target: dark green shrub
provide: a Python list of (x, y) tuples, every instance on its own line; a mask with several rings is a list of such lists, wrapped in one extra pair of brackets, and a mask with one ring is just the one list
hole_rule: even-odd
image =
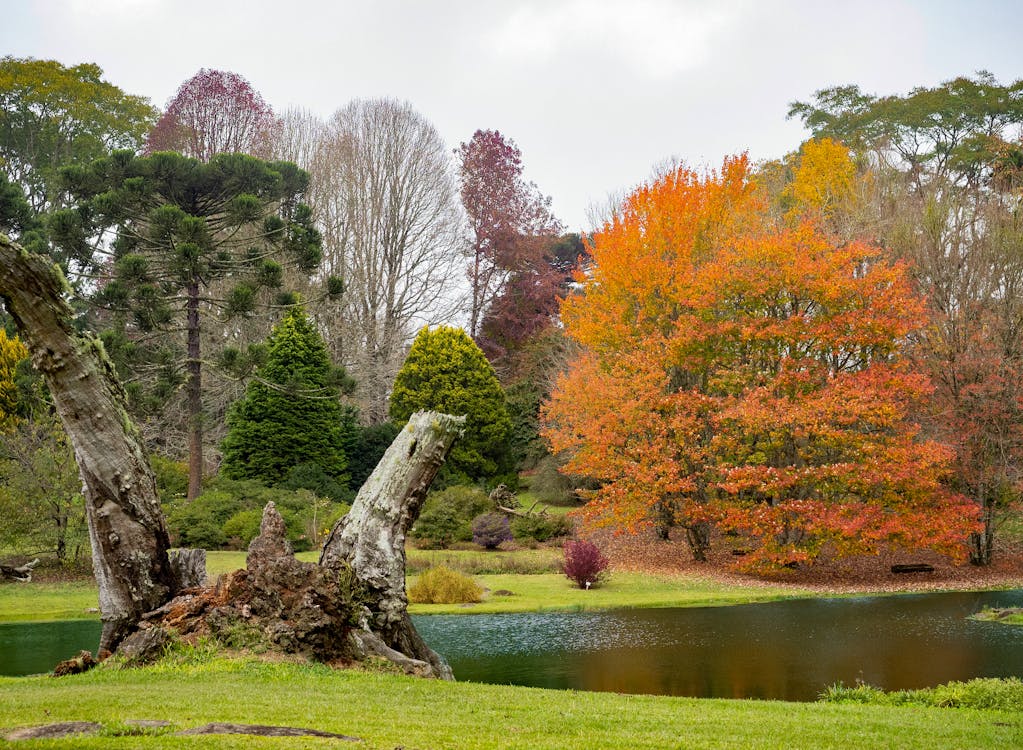
[(178, 546), (220, 549), (231, 546), (244, 548), (258, 532), (262, 511), (268, 501), (274, 501), (287, 527), (288, 537), (297, 552), (309, 549), (318, 531), (338, 517), (347, 507), (316, 496), (308, 490), (288, 490), (267, 487), (253, 480), (231, 480), (219, 477), (209, 483), (207, 489), (197, 498), (190, 503), (182, 497), (163, 504), (173, 543)]
[(391, 421), (383, 423), (361, 427), (357, 431), (353, 445), (348, 454), (348, 470), (350, 477), (350, 486), (356, 492), (363, 485), (400, 431), (399, 427)]
[(282, 482), (278, 486), (283, 489), (294, 490), (305, 489), (310, 491), (318, 497), (327, 498), (340, 502), (347, 502), (354, 498), (354, 494), (349, 488), (347, 482), (340, 482), (334, 477), (327, 474), (319, 464), (313, 463), (304, 463), (293, 467)]
[(422, 546), (438, 548), (447, 546), (458, 541), (470, 541), (472, 537), (472, 518), (492, 509), (487, 494), (478, 488), (462, 485), (456, 485), (429, 495), (419, 518), (414, 526), (411, 534), (414, 538), (423, 542)]
[(409, 601), (413, 603), (435, 603), (442, 604), (479, 602), (482, 598), (483, 590), (475, 581), (463, 574), (443, 566), (439, 566), (430, 569), (421, 574), (408, 589)]
[(511, 522), (511, 528), (515, 538), (520, 541), (531, 540), (542, 542), (571, 534), (573, 527), (571, 521), (563, 516), (548, 515), (544, 516), (537, 516), (517, 517)]
[(508, 518), (503, 513), (490, 512), (477, 516), (472, 522), (472, 539), (474, 543), (488, 549), (495, 549), (503, 542), (512, 540), (513, 536)]

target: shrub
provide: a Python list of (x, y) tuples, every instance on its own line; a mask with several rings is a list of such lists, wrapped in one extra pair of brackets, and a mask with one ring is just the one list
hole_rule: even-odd
[(320, 499), (306, 489), (291, 491), (268, 487), (254, 480), (230, 480), (219, 477), (212, 481), (199, 497), (190, 502), (181, 497), (163, 504), (173, 543), (179, 546), (219, 549), (229, 546), (244, 547), (258, 532), (262, 510), (268, 501), (274, 500), (286, 524), (289, 539), (297, 552), (310, 548), (311, 540), (318, 530), (313, 527), (313, 518), (321, 529), (338, 516), (345, 506)]
[(508, 461), (507, 440), (511, 425), (507, 410), (505, 396), (492, 367), (475, 342), (460, 328), (441, 326), (435, 329), (423, 328), (416, 337), (402, 366), (395, 379), (390, 399), (389, 415), (396, 422), (404, 426), (412, 413), (425, 409), (466, 416), (465, 434), (455, 444), (441, 471), (480, 480), (500, 473)]
[(483, 590), (477, 583), (467, 576), (444, 566), (431, 568), (421, 574), (409, 588), (408, 593), (409, 601), (413, 603), (433, 603), (442, 604), (479, 602), (482, 598)]
[(495, 549), (503, 542), (512, 540), (513, 536), (508, 518), (501, 513), (491, 512), (477, 516), (472, 523), (472, 536), (473, 542), (487, 549)]
[(587, 540), (569, 540), (564, 546), (564, 571), (567, 577), (577, 584), (579, 588), (588, 588), (598, 583), (605, 576), (604, 571), (609, 567), (610, 562), (601, 552), (597, 546)]
[(1015, 677), (1005, 678), (979, 678), (964, 682), (955, 681), (929, 688), (888, 692), (862, 683), (850, 688), (841, 683), (829, 687), (818, 697), (821, 702), (887, 705), (917, 705), (937, 707), (1023, 711), (1023, 681)]
[(572, 523), (563, 516), (550, 516), (533, 515), (535, 516), (517, 517), (510, 523), (515, 538), (519, 540), (531, 539), (540, 542), (547, 541), (556, 537), (566, 536), (572, 532)]
[(457, 541), (470, 541), (472, 537), (472, 519), (492, 508), (485, 492), (477, 488), (463, 485), (456, 485), (439, 492), (431, 493), (427, 499), (422, 512), (411, 533), (413, 537), (424, 542), (426, 547), (440, 548), (448, 546)]

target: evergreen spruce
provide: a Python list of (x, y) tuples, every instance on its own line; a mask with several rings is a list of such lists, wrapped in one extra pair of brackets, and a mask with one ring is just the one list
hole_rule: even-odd
[(319, 468), (327, 476), (341, 483), (347, 483), (345, 445), (350, 438), (347, 432), (354, 428), (339, 402), (338, 371), (331, 363), (324, 342), (312, 323), (301, 309), (290, 310), (274, 329), (268, 341), (267, 359), (247, 388), (245, 396), (233, 406), (228, 416), (228, 433), (222, 445), (224, 458), (222, 471), (229, 479), (257, 479), (270, 486), (282, 483), (295, 467), (311, 465)]

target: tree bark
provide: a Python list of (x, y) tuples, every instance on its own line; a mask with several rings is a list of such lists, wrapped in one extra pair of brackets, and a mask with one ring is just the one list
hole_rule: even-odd
[(443, 659), (428, 647), (415, 629), (407, 612), (407, 596), (405, 588), (405, 538), (418, 516), (429, 487), (454, 443), (464, 430), (465, 418), (430, 412), (416, 412), (394, 441), (360, 491), (349, 513), (339, 520), (324, 543), (320, 558), (320, 565), (330, 568), (350, 567), (354, 575), (367, 589), (367, 611), (362, 629), (379, 638), (387, 648), (431, 665), (437, 676), (452, 679), (451, 671)]
[(204, 465), (203, 458), (203, 428), (200, 339), (199, 292), (199, 282), (194, 282), (187, 287), (187, 366), (188, 378), (186, 387), (189, 431), (189, 474), (186, 498), (190, 501), (198, 497), (201, 492)]
[(125, 409), (125, 395), (99, 340), (75, 330), (72, 311), (65, 299), (70, 290), (57, 268), (46, 258), (29, 253), (0, 234), (0, 294), (31, 353), (34, 366), (43, 375), (74, 450), (82, 481), (103, 625), (100, 648), (112, 651), (144, 613), (157, 608), (169, 599), (177, 587), (167, 556), (169, 538), (158, 500), (155, 480), (137, 431)]

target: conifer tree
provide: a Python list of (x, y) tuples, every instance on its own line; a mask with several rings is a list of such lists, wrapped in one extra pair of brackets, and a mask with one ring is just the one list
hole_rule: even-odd
[(467, 479), (480, 479), (493, 476), (501, 470), (507, 459), (507, 438), (511, 427), (504, 394), (493, 369), (480, 349), (461, 328), (442, 326), (434, 329), (424, 328), (419, 332), (396, 379), (390, 399), (390, 417), (403, 425), (415, 411), (432, 410), (466, 417), (465, 434), (452, 450), (448, 462), (453, 472), (464, 474)]
[(351, 426), (339, 401), (339, 385), (348, 377), (331, 364), (324, 341), (301, 308), (292, 308), (274, 329), (268, 341), (267, 359), (247, 388), (245, 396), (232, 407), (228, 419), (228, 433), (222, 445), (224, 457), (222, 471), (230, 479), (257, 479), (271, 486), (282, 482), (295, 467), (312, 464), (334, 480), (347, 482), (345, 453), (346, 425)]

